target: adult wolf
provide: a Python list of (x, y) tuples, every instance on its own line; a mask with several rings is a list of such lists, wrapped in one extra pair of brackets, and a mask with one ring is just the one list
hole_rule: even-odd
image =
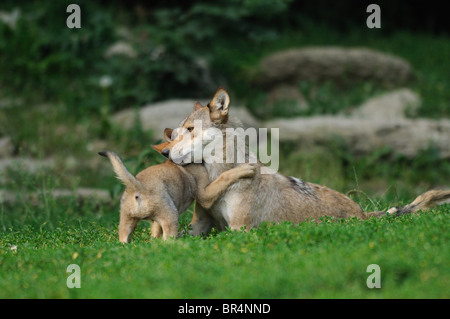
[[(267, 168), (258, 162), (258, 169), (252, 178), (239, 180), (226, 190), (210, 209), (196, 209), (192, 222), (192, 229), (191, 234), (196, 235), (203, 233), (208, 233), (213, 225), (223, 230), (226, 226), (236, 230), (242, 227), (249, 229), (257, 226), (262, 222), (270, 222), (291, 221), (295, 223), (301, 222), (309, 218), (317, 220), (323, 215), (339, 218), (356, 217), (360, 219), (366, 219), (372, 216), (380, 216), (387, 213), (404, 214), (426, 209), (438, 204), (450, 201), (450, 191), (433, 190), (425, 193), (418, 197), (410, 204), (403, 207), (392, 208), (386, 212), (364, 212), (359, 205), (343, 194), (321, 185), (306, 182), (294, 177), (288, 177), (278, 173), (267, 174)], [(237, 160), (238, 156), (232, 156), (233, 161), (227, 160), (227, 154), (242, 154), (247, 162), (256, 158), (246, 147), (237, 147), (235, 138), (226, 138), (231, 128), (240, 127), (240, 123), (229, 116), (230, 97), (223, 88), (219, 88), (209, 104), (204, 106), (195, 101), (193, 112), (174, 130), (166, 129), (165, 134), (166, 138), (169, 142), (166, 149), (161, 152), (177, 164), (183, 165), (199, 159), (203, 162), (208, 174), (210, 182), (215, 180), (220, 174), (241, 164)], [(216, 152), (206, 152), (207, 148)]]

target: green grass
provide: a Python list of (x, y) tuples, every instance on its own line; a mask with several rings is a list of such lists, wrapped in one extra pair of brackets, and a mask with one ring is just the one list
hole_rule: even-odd
[[(148, 224), (142, 222), (128, 245), (119, 244), (117, 237), (117, 214), (109, 218), (109, 224), (82, 217), (76, 222), (66, 224), (63, 220), (51, 230), (40, 227), (23, 226), (10, 228), (0, 235), (0, 298), (449, 298), (450, 271), (448, 267), (450, 260), (448, 236), (450, 205), (446, 205), (428, 212), (395, 218), (389, 217), (364, 221), (352, 220), (333, 222), (325, 218), (321, 223), (305, 222), (297, 225), (286, 223), (275, 225), (265, 224), (248, 232), (215, 232), (206, 238), (186, 236), (170, 241), (150, 239)], [(369, 289), (366, 285), (369, 264), (379, 264), (381, 272), (381, 289)], [(81, 272), (81, 288), (68, 288), (65, 283), (69, 274), (65, 271), (70, 264), (79, 264)], [(11, 246), (17, 246), (17, 251), (11, 250)]]

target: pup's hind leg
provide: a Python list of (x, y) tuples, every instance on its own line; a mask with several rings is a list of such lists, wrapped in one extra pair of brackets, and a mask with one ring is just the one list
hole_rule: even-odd
[(161, 227), (162, 229), (162, 236), (164, 240), (166, 240), (170, 238), (176, 238), (178, 234), (179, 223), (178, 220), (178, 214), (176, 210), (170, 208), (166, 208), (168, 209), (163, 210), (159, 216), (155, 219)]
[(163, 230), (161, 226), (158, 222), (154, 221), (153, 220), (151, 227), (151, 236), (154, 238), (160, 238), (162, 236), (163, 232)]
[(179, 228), (178, 220), (176, 223), (172, 222), (166, 222), (162, 223), (163, 235), (163, 239), (166, 240), (172, 238), (176, 238), (178, 234), (178, 226)]

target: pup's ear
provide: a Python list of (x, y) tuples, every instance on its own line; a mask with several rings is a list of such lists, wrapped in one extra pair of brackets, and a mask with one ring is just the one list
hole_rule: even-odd
[(208, 105), (210, 112), (210, 117), (212, 121), (216, 123), (220, 123), (225, 124), (228, 120), (228, 114), (230, 99), (228, 94), (224, 88), (219, 87), (210, 103)]
[(197, 101), (195, 102), (194, 103), (194, 111), (196, 111), (204, 107)]
[(171, 137), (172, 135), (173, 129), (167, 128), (165, 128), (164, 133), (164, 139), (168, 142), (169, 142), (173, 139)]
[(162, 150), (167, 147), (168, 143), (169, 144), (168, 142), (164, 142), (158, 145), (151, 145), (152, 148), (156, 151), (161, 154)]

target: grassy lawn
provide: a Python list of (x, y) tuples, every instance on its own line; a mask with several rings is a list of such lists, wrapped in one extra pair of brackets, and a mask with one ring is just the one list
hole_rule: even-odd
[[(11, 228), (2, 234), (0, 241), (0, 298), (449, 298), (450, 271), (448, 267), (450, 260), (448, 236), (450, 204), (427, 212), (397, 218), (387, 217), (365, 221), (351, 220), (334, 222), (324, 218), (321, 223), (307, 222), (296, 225), (289, 223), (274, 225), (265, 224), (249, 232), (215, 232), (206, 238), (186, 236), (168, 241), (151, 239), (148, 223), (142, 221), (129, 245), (123, 245), (118, 242), (117, 228), (118, 214), (112, 214), (97, 220), (91, 216), (75, 216), (67, 222), (62, 221), (50, 230), (37, 226), (24, 225)], [(67, 268), (72, 263), (80, 266), (81, 288), (67, 288), (66, 281), (69, 275)], [(371, 273), (366, 271), (369, 264), (376, 264), (380, 267), (381, 288), (367, 288), (366, 281)], [(191, 215), (188, 211), (183, 218), (185, 226)], [(2, 219), (14, 218), (3, 211)]]

